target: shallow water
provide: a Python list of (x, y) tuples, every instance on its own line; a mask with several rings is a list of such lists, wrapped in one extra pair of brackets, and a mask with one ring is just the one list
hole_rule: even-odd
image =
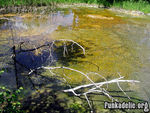
[[(26, 46), (32, 47), (44, 44), (46, 42), (57, 39), (70, 39), (75, 41), (82, 45), (85, 49), (86, 53), (84, 56), (81, 49), (75, 46), (74, 51), (70, 51), (68, 45), (69, 54), (65, 57), (63, 57), (63, 50), (60, 49), (59, 51), (55, 53), (54, 58), (56, 66), (67, 66), (81, 71), (86, 73), (89, 72), (97, 72), (105, 77), (109, 80), (118, 77), (118, 72), (127, 79), (131, 79), (140, 80), (142, 83), (135, 85), (131, 85), (127, 89), (133, 90), (134, 89), (136, 96), (139, 96), (143, 99), (149, 101), (150, 91), (146, 89), (148, 89), (150, 85), (149, 78), (150, 70), (150, 19), (147, 19), (147, 17), (136, 17), (121, 15), (117, 13), (102, 9), (84, 8), (75, 8), (71, 9), (65, 9), (52, 13), (43, 15), (41, 14), (14, 14), (0, 15), (1, 18), (7, 17), (8, 20), (1, 21), (0, 26), (0, 46), (1, 50), (0, 53), (1, 67), (6, 67), (13, 68), (9, 65), (11, 61), (11, 48), (13, 44), (18, 45), (18, 43), (25, 41), (29, 42)], [(71, 83), (79, 83), (83, 84), (88, 81), (82, 76), (69, 71), (65, 71), (66, 75), (67, 75), (66, 79)], [(7, 81), (11, 81), (9, 85), (15, 85), (15, 77), (12, 70), (3, 74), (0, 79), (1, 84), (8, 84)], [(27, 66), (31, 64), (31, 56), (22, 54), (23, 55), (18, 56), (18, 59)], [(98, 77), (93, 75), (89, 75), (93, 81), (101, 81), (102, 79)], [(42, 65), (36, 63), (40, 60), (36, 57), (34, 57), (36, 62), (32, 68), (36, 68)], [(39, 61), (43, 64), (48, 61)], [(48, 72), (45, 72), (45, 76), (49, 74)], [(46, 54), (41, 53), (46, 57)], [(28, 61), (23, 59), (28, 58)], [(39, 56), (38, 52), (36, 56)], [(60, 73), (63, 71), (61, 69)]]

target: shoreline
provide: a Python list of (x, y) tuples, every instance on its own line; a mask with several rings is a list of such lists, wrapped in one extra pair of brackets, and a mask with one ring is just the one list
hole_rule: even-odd
[[(103, 8), (103, 6), (102, 5), (94, 4), (78, 3), (67, 4), (65, 3), (66, 4), (62, 3), (58, 3), (60, 4), (56, 4), (53, 6), (13, 6), (5, 8), (0, 8), (0, 14), (16, 13), (20, 13), (35, 12), (45, 10), (45, 12), (48, 11), (53, 11), (58, 9), (59, 8), (76, 8), (80, 7), (93, 8)], [(109, 8), (105, 8), (110, 11), (111, 11), (125, 14), (137, 17), (142, 16), (150, 16), (150, 13), (145, 13), (141, 11), (132, 10), (128, 10), (126, 9), (114, 7), (113, 6)]]
[[(150, 12), (148, 13), (147, 14), (141, 11), (131, 10), (129, 10), (121, 8), (113, 7), (113, 6), (109, 8), (105, 8), (110, 11), (111, 11), (125, 14), (133, 16), (138, 16), (136, 17), (141, 16), (150, 16)], [(62, 5), (58, 4), (58, 6), (61, 8), (68, 8), (72, 7), (70, 8), (75, 7), (80, 7), (95, 8), (103, 8), (102, 4), (100, 7), (98, 4), (89, 4), (83, 3), (77, 4), (79, 3), (75, 3), (73, 4), (60, 4)]]

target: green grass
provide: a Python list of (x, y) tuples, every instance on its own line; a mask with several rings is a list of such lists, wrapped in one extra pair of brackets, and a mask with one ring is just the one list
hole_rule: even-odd
[(116, 7), (121, 8), (129, 10), (132, 10), (141, 11), (145, 13), (150, 13), (150, 3), (146, 2), (148, 1), (143, 1), (141, 0), (136, 2), (131, 0), (129, 1), (117, 2), (115, 3), (114, 1), (113, 6)]
[(9, 6), (13, 6), (28, 5), (35, 5), (33, 6), (38, 5), (44, 5), (42, 4), (47, 5), (48, 5), (53, 2), (58, 3), (89, 3), (89, 4), (93, 3), (97, 3), (97, 0), (0, 0), (0, 6), (2, 7)]
[(89, 4), (93, 3), (97, 3), (97, 0), (54, 0), (57, 1), (59, 3), (89, 3)]
[(150, 3), (146, 1), (142, 0), (137, 1), (137, 2), (134, 0), (113, 0), (117, 2), (110, 3), (109, 0), (0, 0), (0, 7), (18, 6), (22, 6), (20, 5), (26, 6), (24, 5), (33, 6), (42, 6), (53, 5), (51, 4), (52, 2), (59, 3), (84, 3), (93, 4), (91, 3), (98, 4), (102, 4), (107, 7), (108, 6), (112, 6), (121, 8), (131, 10), (137, 10), (141, 11), (145, 13), (150, 13)]
[(1, 7), (10, 6), (14, 6), (27, 5), (31, 6), (31, 5), (35, 6), (38, 5), (36, 6), (40, 5), (44, 5), (42, 4), (49, 5), (49, 3), (50, 3), (55, 0), (0, 0), (0, 5)]

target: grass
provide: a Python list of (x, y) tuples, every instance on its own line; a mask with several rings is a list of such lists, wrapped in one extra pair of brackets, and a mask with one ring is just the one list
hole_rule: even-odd
[(56, 0), (59, 4), (59, 2), (62, 3), (86, 3), (90, 4), (93, 3), (97, 3), (97, 0)]
[(136, 2), (132, 0), (128, 1), (118, 2), (115, 3), (114, 1), (113, 6), (116, 7), (121, 8), (129, 10), (134, 10), (141, 11), (145, 13), (150, 13), (150, 4), (146, 1), (144, 1), (140, 0)]
[(22, 6), (20, 5), (26, 6), (24, 5), (31, 6), (45, 6), (52, 5), (53, 2), (58, 3), (80, 3), (95, 4), (102, 4), (107, 7), (110, 6), (112, 6), (125, 9), (132, 10), (136, 10), (141, 11), (145, 13), (150, 13), (150, 3), (146, 1), (142, 0), (137, 1), (133, 0), (121, 0), (117, 1), (113, 0), (115, 2), (109, 3), (111, 2), (107, 2), (110, 0), (0, 0), (0, 7), (18, 6)]
[(1, 7), (12, 6), (16, 6), (25, 5), (32, 6), (30, 5), (37, 6), (35, 5), (39, 6), (37, 5), (43, 5), (43, 4), (47, 5), (53, 1), (55, 0), (0, 0), (0, 5)]
[(58, 3), (89, 3), (89, 4), (93, 3), (97, 3), (97, 0), (0, 0), (0, 7), (10, 6), (14, 6), (27, 5), (35, 5), (33, 6), (38, 5), (36, 6), (43, 5), (48, 5), (53, 2)]

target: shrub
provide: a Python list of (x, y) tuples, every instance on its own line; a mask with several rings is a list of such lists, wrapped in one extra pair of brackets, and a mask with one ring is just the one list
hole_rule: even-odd
[(17, 90), (16, 91), (12, 91), (6, 88), (7, 87), (1, 87), (0, 85), (0, 112), (3, 113), (23, 113), (23, 111), (21, 109), (21, 104), (18, 99), (18, 98), (20, 94), (21, 90), (23, 90), (23, 88), (21, 87)]

